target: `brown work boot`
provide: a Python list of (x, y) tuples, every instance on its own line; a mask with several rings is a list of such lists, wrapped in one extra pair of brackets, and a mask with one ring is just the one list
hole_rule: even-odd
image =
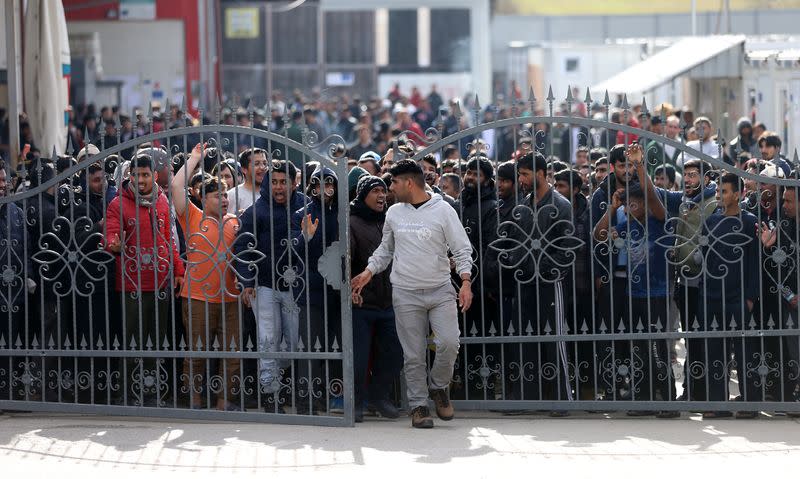
[(429, 391), (430, 397), (435, 403), (437, 415), (441, 420), (448, 421), (453, 419), (454, 415), (454, 409), (449, 399), (449, 395), (447, 389), (432, 390)]
[(418, 406), (411, 411), (411, 415), (412, 427), (426, 429), (435, 427), (430, 413), (429, 407), (425, 406)]

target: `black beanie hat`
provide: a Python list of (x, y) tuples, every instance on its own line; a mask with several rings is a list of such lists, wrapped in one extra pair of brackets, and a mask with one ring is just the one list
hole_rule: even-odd
[(508, 161), (499, 165), (497, 172), (497, 177), (501, 179), (508, 180), (516, 182), (516, 170), (514, 161)]
[(481, 155), (474, 155), (469, 158), (467, 165), (467, 170), (476, 170), (480, 169), (481, 173), (485, 178), (492, 179), (494, 178), (494, 170), (490, 161), (485, 156)]
[(378, 187), (386, 188), (386, 183), (380, 178), (375, 176), (367, 175), (360, 178), (357, 184), (357, 193), (356, 197), (358, 201), (363, 201), (370, 192), (374, 189)]

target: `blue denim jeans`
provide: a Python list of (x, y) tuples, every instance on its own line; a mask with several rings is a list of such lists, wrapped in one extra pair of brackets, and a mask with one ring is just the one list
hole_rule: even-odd
[[(254, 309), (256, 318), (259, 352), (277, 352), (281, 351), (292, 352), (297, 350), (299, 331), (299, 308), (294, 301), (291, 291), (280, 291), (265, 287), (256, 287), (256, 301)], [(269, 387), (275, 381), (280, 379), (280, 367), (279, 360), (272, 358), (261, 358), (259, 362), (259, 379), (261, 385)]]

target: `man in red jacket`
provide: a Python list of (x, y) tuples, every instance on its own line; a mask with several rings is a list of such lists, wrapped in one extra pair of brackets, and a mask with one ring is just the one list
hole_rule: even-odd
[[(178, 252), (177, 239), (172, 235), (170, 208), (169, 202), (156, 183), (157, 176), (152, 158), (146, 154), (139, 154), (131, 161), (130, 178), (122, 183), (119, 194), (108, 206), (106, 218), (107, 227), (106, 248), (117, 255), (116, 264), (116, 289), (123, 297), (122, 325), (125, 332), (122, 347), (133, 350), (157, 350), (171, 343), (169, 312), (171, 308), (169, 291), (173, 287), (177, 295), (182, 285), (185, 269)], [(155, 392), (161, 403), (167, 380), (167, 371), (163, 364), (152, 359), (139, 360), (135, 358), (127, 360), (130, 375), (127, 380), (135, 397), (134, 404), (142, 406), (145, 392)]]

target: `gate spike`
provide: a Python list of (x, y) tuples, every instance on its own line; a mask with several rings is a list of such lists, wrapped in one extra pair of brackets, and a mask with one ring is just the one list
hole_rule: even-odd
[(625, 332), (626, 328), (623, 320), (620, 320), (619, 326), (618, 327), (618, 331), (621, 332)]
[(339, 345), (338, 340), (336, 336), (334, 336), (333, 341), (331, 348), (332, 351), (334, 352), (338, 352), (339, 350)]
[(87, 344), (86, 340), (84, 335), (82, 333), (81, 338), (79, 345), (82, 350), (86, 350)]
[(121, 345), (116, 335), (115, 334), (114, 339), (112, 344), (112, 348), (115, 350), (119, 350), (120, 345)]
[(646, 97), (643, 97), (641, 110), (643, 114), (648, 114), (649, 112), (646, 101)]
[(549, 336), (552, 331), (552, 329), (550, 325), (549, 320), (547, 320), (545, 325), (543, 329), (544, 334)]
[(770, 330), (774, 329), (775, 323), (771, 315), (770, 316), (767, 322), (767, 326)]
[(751, 317), (750, 321), (748, 324), (749, 328), (752, 330), (756, 328), (757, 324), (754, 319), (754, 318)]
[(19, 334), (18, 334), (16, 339), (15, 344), (16, 349), (21, 349), (23, 344), (21, 340), (21, 338)]
[[(55, 144), (52, 149), (51, 156), (51, 160), (53, 163), (54, 165), (57, 161), (58, 155), (57, 150)], [(57, 174), (61, 172), (56, 171), (56, 175)]]
[(218, 338), (219, 337), (215, 335), (214, 337), (214, 341), (212, 343), (212, 349), (215, 351), (219, 351), (220, 345)]
[(0, 349), (6, 349), (6, 345), (7, 345), (3, 334), (1, 332), (0, 335)]
[(611, 102), (609, 98), (608, 90), (605, 90), (603, 103), (601, 104), (607, 109), (611, 104)]
[(555, 100), (555, 97), (553, 93), (552, 86), (553, 85), (549, 86), (548, 96), (547, 96), (546, 100), (551, 103)]
[(794, 150), (793, 158), (793, 162), (796, 166), (800, 161), (800, 157), (798, 157), (798, 152), (796, 148)]
[(477, 329), (474, 322), (473, 321), (470, 331), (470, 336), (475, 336), (478, 334), (478, 330)]
[(732, 318), (729, 324), (729, 327), (731, 330), (735, 330), (737, 327), (737, 323), (734, 318)]
[(168, 121), (174, 119), (170, 116), (166, 116), (171, 114), (171, 104), (169, 100), (169, 98), (168, 97), (165, 101), (164, 108), (164, 115), (165, 121)]
[(586, 88), (586, 93), (584, 101), (584, 103), (591, 104), (593, 100), (592, 100), (589, 87)]
[(245, 347), (247, 351), (253, 351), (254, 343), (253, 345), (252, 338), (248, 335)]
[(38, 349), (39, 347), (39, 343), (37, 337), (36, 338), (35, 334), (31, 342), (31, 347), (34, 349)]
[(322, 348), (321, 342), (320, 341), (319, 336), (316, 336), (314, 345), (313, 347), (315, 352), (320, 352)]
[(532, 322), (528, 321), (525, 331), (528, 336), (532, 335), (534, 331), (531, 325), (531, 323)]
[(604, 319), (601, 319), (601, 323), (599, 329), (599, 331), (602, 333), (600, 334), (605, 334), (608, 330), (606, 325)]
[(196, 350), (201, 350), (203, 349), (203, 345), (201, 337), (198, 334), (197, 340), (195, 344)]
[(564, 332), (565, 334), (569, 334), (571, 330), (568, 322), (565, 322), (564, 328)]
[(509, 335), (514, 335), (516, 331), (513, 325), (513, 322), (509, 322), (509, 326), (507, 329), (508, 336)]
[(300, 352), (304, 351), (305, 347), (302, 337), (301, 337), (299, 338), (298, 339), (297, 350)]
[(88, 127), (85, 126), (84, 128), (84, 132), (83, 139), (85, 144), (89, 144), (91, 141), (89, 133)]
[(495, 336), (497, 332), (496, 328), (495, 327), (494, 322), (491, 322), (490, 326), (489, 331), (490, 336)]
[(183, 335), (181, 335), (178, 345), (178, 348), (183, 351), (185, 351), (187, 346)]
[(640, 318), (637, 323), (636, 330), (639, 334), (640, 333), (644, 330), (644, 328), (643, 324)]
[(571, 85), (568, 85), (568, 91), (565, 100), (568, 104), (570, 104), (574, 102), (574, 98), (572, 94), (572, 90)]
[(658, 317), (656, 322), (654, 325), (656, 332), (661, 332), (663, 328), (663, 325), (660, 320), (660, 317)]
[(70, 349), (72, 346), (72, 344), (69, 338), (69, 334), (65, 336), (64, 347), (66, 349)]
[(66, 148), (65, 152), (70, 156), (74, 156), (75, 151), (72, 139), (72, 135), (68, 135)]
[(700, 325), (697, 318), (695, 318), (692, 324), (692, 329), (695, 331), (699, 330), (700, 326)]
[(102, 339), (102, 335), (98, 335), (98, 339), (96, 344), (96, 348), (101, 350), (103, 349), (105, 345)]
[(712, 331), (717, 331), (719, 327), (716, 318), (712, 318), (712, 322), (710, 323), (710, 327)]
[(478, 112), (481, 110), (481, 106), (479, 101), (478, 94), (476, 94), (475, 97), (475, 102), (474, 109), (477, 113)]
[(233, 337), (231, 337), (231, 341), (229, 345), (229, 351), (236, 351), (237, 349), (236, 339)]
[(153, 348), (154, 344), (149, 334), (148, 334), (146, 338), (145, 345), (146, 350), (151, 351)]
[(794, 327), (794, 323), (793, 319), (791, 315), (789, 315), (786, 321), (786, 326), (789, 330), (790, 329)]
[(533, 87), (532, 84), (529, 88), (529, 93), (528, 102), (531, 103), (532, 110), (533, 110), (533, 106), (536, 102), (537, 100), (535, 96)]
[(186, 97), (184, 94), (181, 98), (180, 108), (180, 112), (184, 118), (185, 120), (186, 113), (187, 115), (186, 102)]
[(282, 352), (286, 352), (288, 348), (288, 345), (285, 339), (286, 338), (282, 338), (280, 343), (279, 346), (279, 350)]
[(621, 107), (624, 110), (630, 110), (627, 97), (627, 94), (624, 94), (623, 97), (623, 101)]
[(585, 334), (588, 332), (588, 328), (585, 318), (582, 322), (581, 329), (580, 327), (581, 334)]
[(165, 335), (162, 345), (162, 349), (167, 350), (169, 349), (170, 345), (170, 344), (167, 337)]

